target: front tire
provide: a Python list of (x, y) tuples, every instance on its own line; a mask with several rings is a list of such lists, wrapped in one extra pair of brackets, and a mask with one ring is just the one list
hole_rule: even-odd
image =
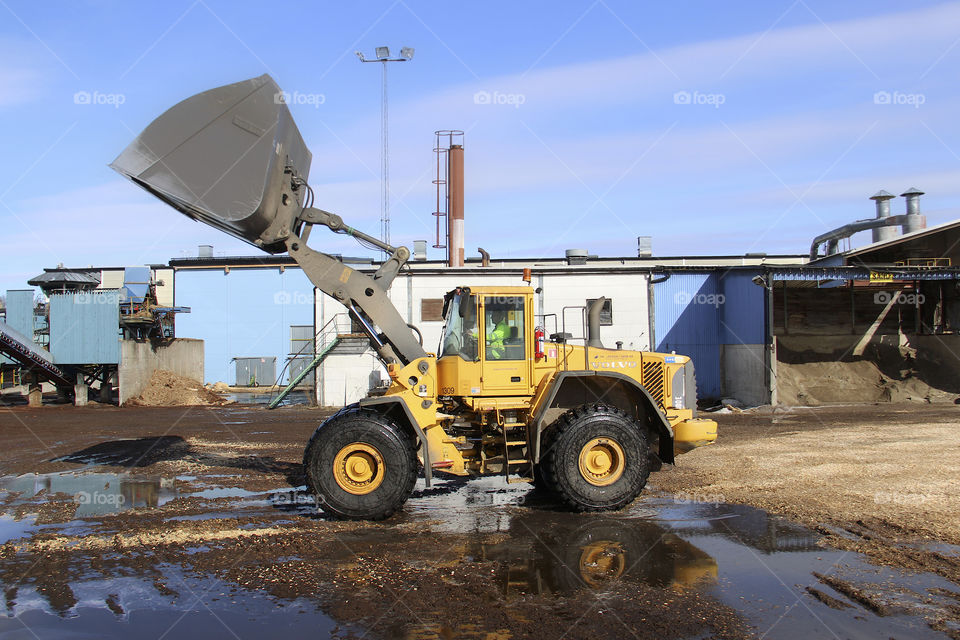
[(340, 518), (378, 520), (387, 518), (400, 508), (412, 492), (417, 476), (417, 460), (414, 440), (392, 421), (374, 412), (356, 407), (351, 407), (329, 418), (313, 434), (304, 455), (304, 463), (308, 484), (317, 497), (318, 504), (323, 511)]
[(551, 490), (564, 502), (576, 511), (603, 511), (620, 509), (634, 500), (645, 486), (650, 470), (648, 446), (643, 427), (617, 408), (598, 403), (569, 410), (552, 426), (547, 450), (543, 462), (544, 477)]

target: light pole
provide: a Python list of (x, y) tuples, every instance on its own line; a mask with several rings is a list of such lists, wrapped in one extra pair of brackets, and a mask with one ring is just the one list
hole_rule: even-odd
[(385, 46), (375, 48), (375, 58), (371, 59), (366, 58), (360, 50), (355, 52), (361, 62), (367, 63), (374, 62), (382, 63), (381, 138), (382, 147), (381, 152), (381, 184), (382, 192), (381, 215), (381, 240), (390, 246), (389, 173), (388, 101), (387, 63), (408, 61), (412, 59), (414, 54), (414, 49), (410, 47), (402, 47), (399, 58), (391, 58), (389, 48)]

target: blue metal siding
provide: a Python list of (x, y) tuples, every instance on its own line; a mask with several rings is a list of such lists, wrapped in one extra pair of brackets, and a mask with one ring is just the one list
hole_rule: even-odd
[(34, 290), (8, 290), (6, 296), (6, 324), (15, 330), (32, 340), (34, 333)]
[(50, 297), (50, 350), (56, 364), (118, 364), (120, 355), (119, 318), (119, 290), (103, 290), (90, 292), (67, 294), (55, 294)]
[(689, 356), (693, 359), (697, 376), (697, 397), (719, 397), (721, 393), (719, 318), (718, 304), (721, 299), (717, 294), (717, 275), (713, 273), (672, 274), (666, 281), (655, 284), (654, 289), (656, 350), (663, 352), (675, 351), (679, 354)]
[(739, 270), (718, 270), (713, 272), (674, 274), (664, 282), (655, 284), (655, 329), (657, 350), (690, 356), (695, 364), (699, 397), (718, 398), (724, 393), (720, 353), (722, 344), (765, 344), (765, 305), (764, 288), (753, 283), (752, 279), (759, 272)]
[(751, 279), (757, 275), (755, 272), (729, 271), (720, 276), (719, 288), (723, 296), (723, 303), (720, 307), (720, 330), (719, 335), (721, 344), (765, 344), (765, 305), (764, 288), (753, 283)]
[[(6, 290), (6, 302), (5, 321), (8, 326), (32, 341), (34, 336), (33, 316), (34, 290)], [(0, 364), (16, 364), (16, 361), (0, 355)]]

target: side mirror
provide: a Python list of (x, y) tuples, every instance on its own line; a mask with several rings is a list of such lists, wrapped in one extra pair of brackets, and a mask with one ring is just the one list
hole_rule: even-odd
[(459, 307), (459, 314), (461, 318), (467, 317), (467, 312), (470, 311), (472, 305), (471, 302), (471, 297), (469, 288), (462, 289)]

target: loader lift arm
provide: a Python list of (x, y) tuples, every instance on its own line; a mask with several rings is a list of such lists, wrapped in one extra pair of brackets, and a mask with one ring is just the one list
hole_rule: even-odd
[[(289, 234), (284, 240), (289, 254), (301, 267), (314, 286), (344, 305), (351, 317), (357, 322), (369, 339), (372, 347), (384, 364), (398, 363), (405, 365), (427, 355), (410, 326), (405, 322), (387, 294), (392, 282), (411, 255), (406, 247), (394, 247), (344, 224), (340, 216), (320, 209), (308, 207), (293, 215)], [(374, 245), (390, 253), (390, 258), (384, 262), (372, 277), (358, 271), (329, 255), (308, 247), (306, 241), (314, 224), (326, 226), (335, 232), (352, 236)], [(292, 181), (289, 186), (292, 195), (297, 185)], [(298, 198), (289, 198), (287, 202), (297, 202)]]

